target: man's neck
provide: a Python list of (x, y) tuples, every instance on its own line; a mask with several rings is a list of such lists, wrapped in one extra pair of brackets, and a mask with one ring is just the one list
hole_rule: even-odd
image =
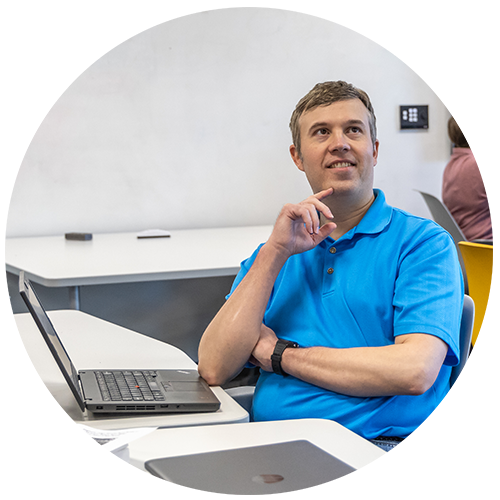
[[(353, 228), (358, 225), (372, 204), (375, 199), (375, 197), (372, 190), (371, 196), (368, 195), (361, 199), (350, 199), (347, 197), (343, 198), (332, 196), (329, 200), (324, 200), (334, 215), (334, 219), (333, 220), (337, 225), (336, 229), (329, 235), (336, 240)], [(322, 215), (321, 220), (321, 224), (327, 222)]]

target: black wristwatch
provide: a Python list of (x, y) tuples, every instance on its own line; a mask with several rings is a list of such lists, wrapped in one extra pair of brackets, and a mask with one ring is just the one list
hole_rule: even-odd
[(273, 353), (271, 357), (273, 372), (284, 377), (288, 376), (288, 374), (284, 372), (281, 365), (282, 355), (285, 349), (290, 347), (291, 348), (297, 348), (300, 346), (296, 342), (284, 340), (282, 339), (278, 339)]

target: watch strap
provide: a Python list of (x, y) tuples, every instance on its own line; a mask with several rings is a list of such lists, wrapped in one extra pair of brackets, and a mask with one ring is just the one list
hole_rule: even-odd
[(282, 339), (278, 339), (273, 352), (271, 356), (271, 360), (273, 372), (284, 377), (289, 375), (283, 370), (281, 365), (282, 357), (283, 352), (288, 348), (296, 348), (300, 346), (293, 341), (289, 341)]

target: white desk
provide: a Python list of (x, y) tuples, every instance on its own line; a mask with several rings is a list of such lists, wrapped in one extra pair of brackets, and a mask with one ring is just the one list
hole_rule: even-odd
[(23, 238), (7, 238), (6, 243), (6, 266), (8, 273), (9, 289), (16, 312), (26, 311), (18, 292), (15, 276), (23, 269), (30, 280), (45, 287), (37, 290), (47, 309), (59, 309), (68, 307), (66, 295), (69, 291), (69, 308), (84, 311), (131, 329), (165, 341), (179, 347), (193, 359), (197, 361), (197, 348), (202, 332), (220, 308), (229, 289), (232, 278), (238, 272), (241, 261), (250, 256), (259, 244), (267, 240), (272, 230), (271, 226), (171, 231), (170, 238), (137, 239), (137, 233), (95, 234), (91, 241), (69, 241), (62, 236)]
[[(180, 456), (291, 441), (302, 439), (307, 440), (355, 468), (358, 473), (358, 495), (367, 494), (372, 495), (387, 494), (387, 469), (385, 452), (371, 443), (337, 423), (329, 420), (315, 419), (300, 419), (283, 421), (220, 425), (202, 429), (198, 428), (159, 429), (148, 435), (129, 442), (123, 447), (110, 446), (106, 453), (106, 463), (109, 470), (108, 476), (115, 489), (115, 493), (130, 494), (151, 494), (151, 474), (143, 467), (146, 461), (160, 458)], [(395, 495), (455, 495), (454, 491), (420, 472), (397, 491)], [(127, 474), (121, 476), (122, 482), (112, 475), (120, 470), (126, 470), (128, 475), (128, 484), (122, 480)]]
[(260, 243), (267, 241), (273, 226), (243, 227), (185, 230), (171, 231), (171, 237), (138, 239), (136, 233), (95, 234), (91, 241), (69, 241), (62, 236), (19, 238), (6, 238), (6, 270), (17, 275), (23, 269), (29, 279), (48, 287), (70, 287), (73, 306), (78, 309), (79, 301), (78, 286), (93, 285), (234, 275), (238, 272), (241, 261), (250, 256)]
[[(196, 364), (183, 352), (172, 346), (78, 311), (62, 310), (48, 313), (76, 369), (98, 369), (102, 368), (117, 369), (196, 369)], [(30, 314), (26, 313), (15, 315), (17, 325), (27, 351), (36, 369), (51, 393), (61, 406), (75, 422), (102, 429), (115, 429), (137, 427), (171, 427), (218, 424), (248, 421), (248, 413), (242, 408), (219, 387), (212, 388), (222, 406), (217, 412), (207, 413), (160, 415), (143, 415), (138, 417), (122, 416), (96, 416), (86, 411), (82, 413)]]
[(129, 463), (143, 470), (146, 461), (161, 458), (181, 456), (223, 450), (249, 447), (298, 440), (307, 440), (353, 467), (358, 469), (383, 456), (387, 453), (334, 421), (318, 419), (303, 419), (298, 420), (263, 422), (255, 422), (244, 424), (235, 424), (190, 428), (161, 429), (129, 443), (128, 448), (129, 455), (126, 459)]

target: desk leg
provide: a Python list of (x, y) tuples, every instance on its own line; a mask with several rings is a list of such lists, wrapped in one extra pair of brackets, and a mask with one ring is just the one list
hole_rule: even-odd
[(80, 291), (79, 286), (72, 286), (74, 287), (69, 287), (69, 294), (70, 308), (77, 310), (80, 310)]

